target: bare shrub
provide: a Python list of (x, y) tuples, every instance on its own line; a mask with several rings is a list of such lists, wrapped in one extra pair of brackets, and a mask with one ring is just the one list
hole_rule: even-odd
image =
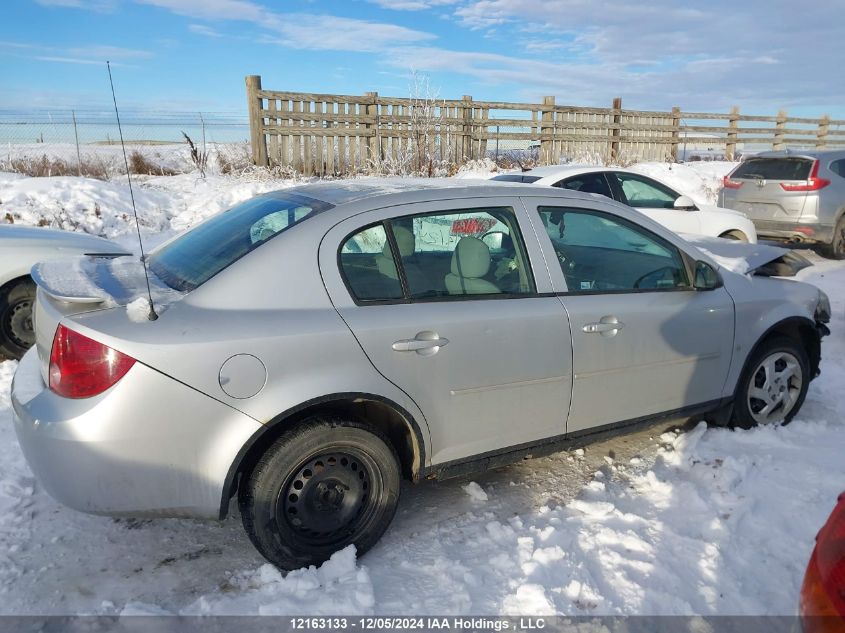
[(154, 164), (145, 154), (135, 149), (128, 157), (128, 161), (130, 173), (141, 175), (157, 175), (168, 176), (175, 175), (177, 172), (160, 164)]
[(205, 146), (201, 149), (197, 147), (191, 138), (183, 131), (182, 134), (189, 147), (191, 161), (196, 169), (200, 172), (201, 177), (205, 178), (209, 155), (209, 153)]
[(368, 173), (384, 176), (409, 176), (436, 177), (454, 175), (459, 167), (453, 160), (451, 146), (451, 134), (445, 121), (446, 115), (445, 103), (432, 88), (428, 77), (413, 72), (410, 93), (411, 104), (406, 108), (409, 119), (407, 130), (409, 136), (391, 150), (388, 155), (372, 158), (368, 164)]
[(254, 169), (250, 145), (245, 141), (240, 143), (226, 144), (216, 146), (216, 159), (219, 170), (221, 174), (241, 174)]
[(110, 176), (108, 168), (102, 160), (91, 158), (83, 158), (79, 163), (75, 161), (71, 162), (60, 158), (50, 157), (44, 154), (39, 157), (27, 157), (13, 158), (7, 161), (2, 165), (2, 169), (32, 177), (77, 176), (83, 176), (103, 180), (108, 180)]

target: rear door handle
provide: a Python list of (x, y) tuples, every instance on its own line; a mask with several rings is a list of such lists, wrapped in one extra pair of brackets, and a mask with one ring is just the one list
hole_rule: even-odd
[(399, 352), (415, 352), (420, 355), (425, 356), (429, 356), (438, 352), (440, 348), (449, 343), (448, 339), (440, 337), (436, 332), (428, 331), (418, 332), (414, 339), (403, 339), (396, 341), (392, 344), (392, 350)]
[(606, 337), (611, 337), (616, 335), (620, 329), (624, 328), (624, 323), (620, 322), (615, 316), (605, 316), (600, 319), (600, 321), (586, 324), (582, 327), (582, 331), (586, 333), (598, 333)]

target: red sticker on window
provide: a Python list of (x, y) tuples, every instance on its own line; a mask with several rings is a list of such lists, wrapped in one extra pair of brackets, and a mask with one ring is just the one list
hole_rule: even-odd
[(479, 217), (477, 218), (468, 218), (456, 220), (452, 223), (451, 234), (458, 236), (474, 236), (483, 234), (490, 230), (496, 223), (496, 219)]

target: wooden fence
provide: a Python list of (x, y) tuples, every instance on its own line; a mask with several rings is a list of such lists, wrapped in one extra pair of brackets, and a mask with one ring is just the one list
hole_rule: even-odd
[(783, 110), (774, 116), (745, 115), (736, 107), (726, 114), (682, 111), (677, 107), (667, 112), (622, 109), (621, 99), (615, 98), (611, 108), (593, 108), (555, 104), (555, 97), (545, 97), (541, 104), (476, 101), (468, 95), (459, 100), (384, 97), (372, 92), (357, 96), (271, 91), (262, 89), (260, 76), (246, 76), (253, 163), (259, 166), (286, 166), (306, 175), (336, 175), (366, 171), (386, 171), (432, 174), (432, 168), (459, 164), (516, 148), (536, 148), (541, 164), (555, 164), (565, 157), (598, 161), (675, 160), (701, 149), (734, 158), (740, 149), (780, 149), (796, 146), (818, 148), (845, 146), (845, 119), (788, 117)]

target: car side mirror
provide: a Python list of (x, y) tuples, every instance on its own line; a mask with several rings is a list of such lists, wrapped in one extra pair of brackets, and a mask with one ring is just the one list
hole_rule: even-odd
[(696, 290), (713, 290), (722, 286), (723, 282), (718, 272), (709, 263), (702, 261), (695, 262), (694, 284), (693, 285)]
[(681, 195), (674, 201), (673, 208), (677, 210), (689, 210), (693, 211), (698, 209), (696, 205), (692, 199), (685, 195)]

